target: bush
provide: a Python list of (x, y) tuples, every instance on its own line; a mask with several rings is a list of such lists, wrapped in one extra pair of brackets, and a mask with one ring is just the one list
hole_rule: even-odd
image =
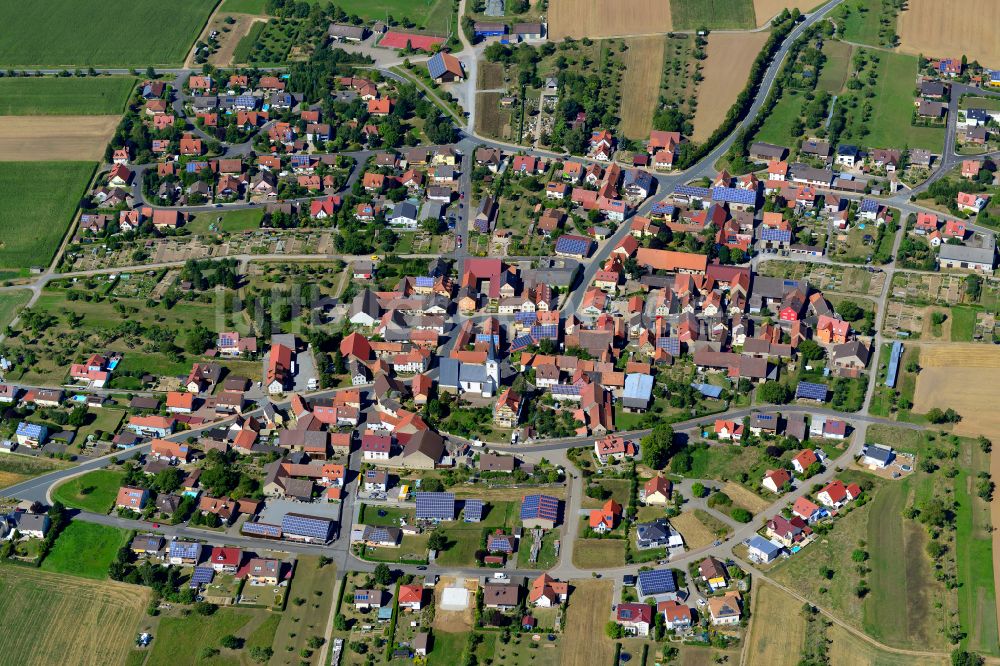
[(731, 511), (730, 516), (735, 520), (742, 523), (749, 523), (753, 518), (753, 514), (749, 511), (745, 509), (741, 508), (736, 508)]
[(220, 644), (225, 648), (234, 650), (242, 648), (243, 643), (243, 639), (237, 637), (231, 634), (227, 634), (220, 639)]

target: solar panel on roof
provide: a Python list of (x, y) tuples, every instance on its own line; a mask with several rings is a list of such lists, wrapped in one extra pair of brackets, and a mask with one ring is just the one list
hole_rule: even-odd
[(580, 387), (573, 385), (555, 384), (549, 387), (552, 394), (555, 395), (559, 395), (572, 396), (580, 394)]
[(658, 202), (653, 205), (652, 210), (652, 214), (658, 214), (671, 215), (674, 211), (674, 206), (663, 202)]
[(488, 342), (492, 341), (494, 345), (499, 346), (499, 335), (488, 334), (484, 333), (477, 333), (475, 340), (477, 342)]
[(901, 357), (903, 349), (902, 343), (898, 341), (895, 341), (892, 346), (891, 354), (885, 384), (886, 386), (894, 389), (898, 373), (898, 367)]
[(747, 190), (735, 188), (730, 188), (719, 186), (712, 189), (712, 200), (719, 201), (744, 204), (752, 204), (756, 202), (757, 193), (753, 190)]
[(556, 241), (555, 252), (560, 253), (586, 255), (589, 251), (592, 242), (588, 239), (572, 236), (562, 236)]
[(559, 329), (557, 325), (551, 324), (553, 325), (536, 325), (531, 327), (531, 336), (534, 340), (547, 339), (558, 340), (559, 333)]
[(332, 521), (324, 518), (290, 513), (282, 517), (282, 531), (287, 534), (291, 534), (299, 536), (328, 540), (332, 529)]
[(761, 240), (775, 242), (790, 242), (791, 238), (791, 230), (767, 228), (762, 228), (760, 236)]
[(515, 338), (511, 344), (511, 351), (519, 351), (525, 349), (533, 344), (534, 341), (531, 335), (524, 335)]
[(442, 55), (439, 53), (433, 56), (428, 62), (428, 68), (431, 78), (439, 78), (446, 70), (444, 60)]
[(640, 597), (652, 596), (676, 592), (677, 590), (676, 580), (673, 571), (666, 569), (639, 571), (638, 584), (640, 592)]
[(825, 402), (828, 389), (827, 385), (801, 381), (796, 388), (796, 398), (800, 398), (811, 399)]
[(419, 276), (415, 278), (415, 285), (418, 287), (425, 287), (429, 288), (434, 286), (434, 278), (426, 276)]
[(532, 312), (516, 312), (515, 315), (515, 321), (524, 324), (530, 324), (534, 323), (537, 319), (536, 313)]
[(211, 583), (214, 578), (214, 570), (209, 567), (195, 567), (192, 574), (191, 579), (191, 584), (204, 584)]
[(680, 356), (680, 343), (679, 338), (673, 337), (661, 337), (656, 339), (656, 348), (663, 349), (673, 356)]
[(416, 495), (416, 519), (444, 520), (453, 520), (455, 516), (455, 497), (453, 493), (443, 492), (418, 492)]
[(556, 498), (545, 495), (528, 495), (523, 498), (521, 510), (521, 519), (547, 519), (555, 521), (558, 520), (559, 506), (559, 502)]
[(860, 205), (859, 211), (863, 213), (868, 212), (877, 212), (878, 208), (878, 202), (872, 199), (863, 199)]
[(692, 383), (691, 386), (705, 396), (711, 398), (720, 398), (723, 388), (721, 387), (703, 383)]
[(482, 520), (483, 502), (482, 500), (474, 499), (464, 501), (464, 518), (465, 522), (479, 522)]
[(674, 190), (674, 194), (679, 196), (694, 197), (706, 198), (710, 195), (710, 191), (708, 188), (684, 185), (680, 185)]

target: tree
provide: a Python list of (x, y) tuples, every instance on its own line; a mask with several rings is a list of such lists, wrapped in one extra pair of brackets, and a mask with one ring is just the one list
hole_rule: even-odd
[(447, 539), (442, 532), (435, 530), (430, 535), (428, 541), (428, 547), (433, 550), (439, 551), (444, 550), (447, 544)]
[(737, 507), (731, 510), (730, 516), (735, 520), (742, 523), (749, 523), (753, 518), (753, 514), (749, 511), (745, 509)]
[(85, 424), (88, 413), (87, 407), (83, 405), (79, 405), (73, 409), (68, 418), (67, 423), (78, 428)]
[(952, 652), (951, 657), (952, 666), (981, 666), (984, 662), (983, 658), (976, 653), (958, 649)]
[(378, 585), (385, 586), (389, 585), (392, 581), (392, 573), (388, 566), (384, 563), (380, 563), (375, 569), (373, 573), (374, 580)]
[(651, 434), (641, 439), (642, 459), (644, 465), (656, 470), (662, 469), (666, 464), (674, 433), (672, 428), (666, 424), (656, 424)]
[(800, 357), (805, 361), (814, 361), (822, 359), (824, 357), (825, 353), (824, 349), (817, 343), (813, 340), (807, 339), (801, 341), (797, 347), (797, 351)]
[(695, 482), (692, 486), (692, 492), (694, 496), (699, 498), (704, 497), (706, 493), (706, 489), (704, 485), (699, 482)]
[(249, 649), (249, 655), (252, 660), (258, 663), (267, 663), (273, 656), (273, 651), (270, 647), (258, 646), (254, 646)]
[(199, 355), (203, 353), (215, 343), (215, 334), (206, 327), (199, 324), (188, 331), (185, 337), (185, 349), (189, 354)]
[(785, 404), (789, 402), (792, 396), (790, 389), (786, 386), (775, 381), (767, 381), (758, 388), (758, 397), (761, 402), (775, 404)]
[(621, 639), (624, 635), (624, 627), (613, 621), (608, 621), (605, 630), (607, 636), (612, 639)]
[(865, 562), (869, 556), (868, 552), (862, 549), (855, 549), (852, 553), (852, 561), (859, 563)]
[(837, 305), (836, 310), (839, 315), (846, 321), (856, 321), (860, 319), (864, 316), (864, 311), (858, 304), (850, 300), (845, 300)]
[(226, 634), (220, 640), (220, 645), (225, 648), (234, 650), (242, 648), (243, 640), (231, 634)]

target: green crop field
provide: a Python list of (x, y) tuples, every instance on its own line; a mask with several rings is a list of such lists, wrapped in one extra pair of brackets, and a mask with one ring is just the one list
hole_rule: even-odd
[(38, 77), (0, 78), (0, 115), (120, 115), (137, 80), (131, 77), (67, 77)]
[(867, 124), (870, 133), (862, 139), (863, 145), (874, 148), (923, 148), (937, 152), (941, 151), (944, 139), (944, 128), (916, 127), (910, 125), (914, 107), (913, 88), (919, 64), (916, 57), (897, 53), (879, 52), (880, 61), (877, 71), (876, 95), (871, 101), (873, 111), (871, 119)]
[(266, 4), (265, 0), (224, 0), (221, 11), (231, 13), (264, 14)]
[(106, 579), (109, 566), (114, 559), (119, 549), (128, 543), (128, 533), (123, 530), (108, 526), (73, 520), (59, 536), (51, 551), (42, 563), (42, 570), (101, 580)]
[(95, 167), (93, 163), (71, 162), (0, 162), (0, 180), (4, 185), (0, 190), (0, 278), (5, 270), (19, 271), (35, 266), (47, 266), (52, 260), (74, 215), (80, 199), (85, 192)]
[(216, 3), (211, 0), (173, 0), (169, 3), (150, 0), (53, 0), (29, 3), (13, 0), (0, 0), (0, 12), (5, 18), (4, 37), (0, 42), (0, 66), (23, 67), (38, 66), (59, 67), (175, 65), (182, 63)]
[(95, 470), (69, 480), (58, 486), (52, 491), (53, 499), (60, 501), (68, 507), (83, 509), (95, 513), (107, 513), (116, 499), (123, 477), (123, 473), (107, 470)]
[(4, 620), (5, 631), (0, 632), (0, 666), (41, 666), (51, 664), (123, 664), (126, 659), (150, 592), (148, 588), (105, 581), (98, 582), (19, 566), (0, 565), (0, 615)]
[(757, 24), (752, 0), (674, 0), (670, 3), (672, 23), (675, 30), (696, 30), (703, 27), (711, 29), (753, 29)]

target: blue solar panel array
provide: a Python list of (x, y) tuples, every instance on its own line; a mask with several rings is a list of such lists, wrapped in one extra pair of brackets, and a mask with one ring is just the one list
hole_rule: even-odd
[(509, 539), (504, 535), (496, 535), (492, 534), (488, 536), (487, 550), (491, 552), (502, 552), (509, 553), (513, 551), (513, 547)]
[(520, 351), (529, 347), (534, 343), (534, 341), (531, 335), (522, 335), (514, 339), (511, 344), (511, 351)]
[(551, 386), (550, 385), (550, 390), (553, 395), (560, 396), (580, 396), (580, 387), (575, 385), (556, 384)]
[(285, 534), (289, 534), (328, 541), (332, 532), (333, 524), (331, 520), (319, 517), (302, 515), (302, 514), (289, 513), (282, 517), (282, 530)]
[(370, 530), (366, 537), (367, 540), (375, 542), (385, 542), (394, 540), (390, 536), (386, 527), (380, 526), (374, 526), (369, 528)]
[(892, 346), (885, 384), (887, 387), (894, 388), (896, 383), (899, 364), (903, 350), (903, 346), (901, 342), (895, 341)]
[(678, 337), (661, 337), (656, 339), (656, 348), (663, 349), (673, 356), (680, 356), (680, 342)]
[(708, 188), (684, 185), (680, 185), (674, 191), (675, 196), (706, 199), (712, 194)]
[(280, 526), (272, 524), (255, 522), (245, 522), (242, 528), (243, 534), (249, 534), (271, 538), (281, 538), (282, 534)]
[(484, 504), (482, 500), (474, 499), (469, 499), (464, 502), (464, 522), (480, 522), (482, 519), (482, 513)]
[(762, 228), (760, 236), (761, 240), (771, 242), (783, 242), (788, 243), (791, 239), (791, 231), (786, 229)]
[(241, 95), (236, 97), (235, 105), (239, 107), (252, 109), (256, 107), (258, 102), (257, 98), (252, 95)]
[(201, 544), (193, 542), (187, 542), (171, 541), (169, 548), (169, 557), (174, 558), (193, 559), (199, 557), (201, 550)]
[(445, 65), (444, 57), (442, 53), (436, 53), (428, 62), (428, 68), (430, 76), (435, 79), (447, 72), (447, 68)]
[(796, 388), (796, 398), (803, 398), (821, 401), (825, 401), (827, 395), (828, 387), (823, 384), (801, 381)]
[(416, 499), (416, 519), (439, 520), (453, 520), (455, 516), (455, 497), (453, 493), (443, 492), (417, 492), (415, 497)]
[(757, 198), (757, 193), (753, 190), (747, 190), (736, 188), (731, 188), (719, 186), (712, 189), (712, 197), (713, 201), (718, 201), (741, 204), (751, 205), (755, 203)]
[(211, 583), (214, 578), (214, 570), (210, 567), (204, 567), (200, 566), (194, 568), (190, 581), (192, 586)]
[(557, 240), (555, 247), (555, 252), (560, 253), (571, 254), (585, 256), (589, 254), (592, 243), (590, 239), (578, 236), (564, 235)]
[(650, 596), (673, 593), (677, 591), (676, 579), (673, 572), (669, 569), (640, 571), (638, 578), (638, 590), (640, 599)]
[(673, 205), (663, 202), (658, 202), (653, 205), (651, 211), (653, 215), (672, 216), (675, 210)]
[(878, 202), (872, 199), (868, 199), (866, 198), (861, 201), (859, 208), (859, 212), (864, 213), (876, 213), (879, 207)]
[(524, 325), (529, 325), (534, 324), (537, 319), (537, 315), (533, 312), (515, 312), (515, 321)]
[(691, 386), (700, 393), (705, 396), (711, 398), (720, 398), (723, 388), (721, 387), (703, 383), (692, 383)]
[(415, 286), (422, 288), (432, 288), (434, 285), (434, 278), (427, 276), (419, 276), (415, 278)]
[(523, 498), (520, 516), (522, 520), (539, 519), (543, 519), (557, 521), (559, 517), (559, 500), (555, 497), (544, 495), (528, 495)]
[(550, 325), (536, 325), (531, 327), (531, 337), (535, 340), (548, 339), (557, 340), (559, 336), (559, 329), (557, 325), (552, 324)]

